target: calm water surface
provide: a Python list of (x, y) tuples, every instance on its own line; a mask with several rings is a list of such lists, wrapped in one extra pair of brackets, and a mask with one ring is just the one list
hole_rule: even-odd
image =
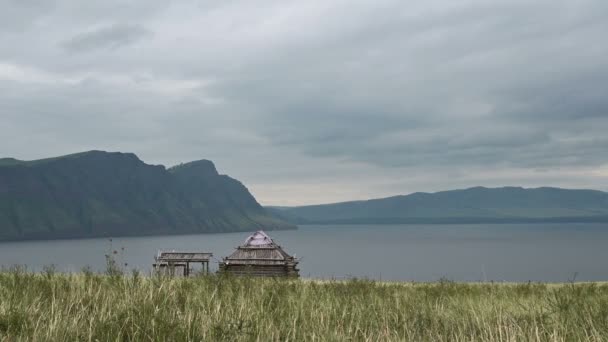
[[(561, 282), (570, 280), (593, 281), (608, 280), (608, 224), (502, 224), (498, 225), (396, 225), (302, 226), (296, 231), (269, 232), (272, 237), (289, 252), (300, 258), (301, 276), (319, 278), (337, 278), (362, 277), (387, 280), (434, 281), (443, 278), (459, 281), (540, 281)], [(28, 269), (39, 270), (45, 265), (53, 264), (61, 271), (78, 271), (87, 265), (96, 270), (103, 270), (105, 263), (104, 254), (117, 249), (119, 259), (127, 263), (129, 269), (136, 268), (149, 273), (154, 256), (159, 249), (206, 251), (213, 252), (216, 260), (227, 255), (247, 237), (247, 233), (115, 238), (111, 242), (107, 239), (66, 240), (0, 243), (0, 264), (6, 267), (17, 264), (27, 265)], [(217, 262), (213, 262), (212, 269), (217, 269)]]

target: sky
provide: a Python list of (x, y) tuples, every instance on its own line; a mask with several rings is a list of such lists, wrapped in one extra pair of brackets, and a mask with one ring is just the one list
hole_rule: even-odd
[(135, 152), (145, 163), (171, 165), (201, 159), (213, 160), (220, 172), (241, 180), (263, 205), (303, 205), (480, 186), (551, 186), (608, 190), (608, 0), (483, 0), (369, 1), (345, 0), (269, 1), (227, 0), (219, 1), (115, 0), (93, 1), (69, 0), (0, 0), (0, 156), (29, 160), (89, 150)]

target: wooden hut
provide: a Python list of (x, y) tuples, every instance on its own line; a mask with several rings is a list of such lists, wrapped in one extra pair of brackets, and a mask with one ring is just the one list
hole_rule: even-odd
[(230, 256), (223, 258), (219, 265), (219, 271), (239, 275), (263, 276), (278, 277), (298, 277), (299, 275), (297, 267), (298, 261), (295, 257), (289, 255), (266, 234), (262, 231), (257, 231), (246, 239), (245, 243), (237, 248)]
[(202, 267), (200, 271), (202, 273), (209, 273), (209, 263), (212, 253), (198, 252), (174, 252), (176, 251), (166, 252), (160, 251), (155, 258), (155, 263), (153, 264), (153, 268), (156, 274), (171, 276), (182, 276), (187, 277), (192, 274), (192, 270), (190, 266), (193, 263), (200, 263)]

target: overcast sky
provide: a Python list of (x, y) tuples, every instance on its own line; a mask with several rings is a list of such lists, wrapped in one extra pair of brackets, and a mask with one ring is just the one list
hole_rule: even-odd
[(0, 0), (0, 156), (27, 160), (94, 149), (133, 152), (147, 163), (168, 165), (199, 159), (213, 159), (219, 170), (244, 182), (262, 204), (285, 205), (320, 203), (468, 187), (510, 185), (608, 189), (608, 0), (496, 0), (356, 1), (350, 0), (264, 1), (234, 0), (211, 1), (123, 0)]

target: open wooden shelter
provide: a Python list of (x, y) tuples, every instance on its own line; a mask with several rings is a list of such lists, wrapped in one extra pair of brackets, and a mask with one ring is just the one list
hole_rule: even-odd
[(230, 256), (223, 258), (219, 265), (219, 271), (239, 275), (263, 276), (278, 277), (299, 277), (299, 271), (297, 268), (298, 260), (294, 257), (288, 254), (265, 233), (262, 231), (257, 231), (246, 239), (245, 243), (237, 248)]
[(153, 268), (156, 274), (172, 276), (190, 276), (192, 273), (191, 264), (196, 263), (201, 263), (201, 270), (202, 273), (209, 273), (209, 262), (212, 256), (212, 253), (198, 252), (178, 252), (174, 251), (168, 252), (159, 251), (158, 255), (155, 258), (155, 263), (153, 264)]

